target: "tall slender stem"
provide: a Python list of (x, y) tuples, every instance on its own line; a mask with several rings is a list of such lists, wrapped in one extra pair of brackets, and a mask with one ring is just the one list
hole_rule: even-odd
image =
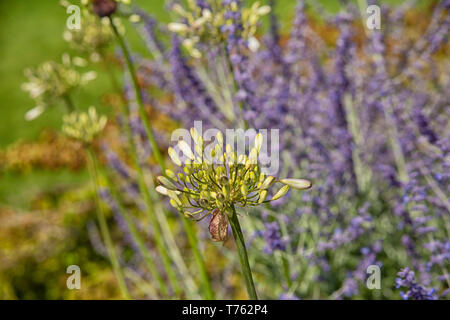
[(292, 280), (290, 276), (290, 268), (289, 263), (286, 257), (282, 254), (281, 253), (281, 258), (283, 269), (283, 274), (285, 278), (289, 289), (291, 288), (292, 284)]
[[(232, 77), (233, 86), (236, 94), (239, 88), (238, 84), (235, 77), (234, 72), (233, 66), (231, 60), (231, 58), (227, 47), (226, 44), (224, 49), (225, 51), (226, 59), (231, 77)], [(238, 103), (242, 114), (242, 120), (245, 131), (249, 128), (247, 121), (245, 119), (245, 114), (244, 116), (245, 111), (243, 102), (239, 101)]]
[[(163, 241), (163, 235), (161, 231), (160, 226), (156, 218), (152, 201), (148, 188), (146, 184), (144, 174), (140, 165), (137, 150), (133, 139), (129, 121), (129, 111), (125, 104), (122, 106), (125, 119), (125, 129), (128, 141), (130, 145), (131, 155), (137, 171), (138, 185), (141, 193), (147, 206), (147, 213), (153, 227), (155, 241), (158, 252), (161, 256), (169, 281), (177, 296), (180, 297), (181, 292), (176, 275)], [(144, 107), (133, 65), (128, 50), (124, 41), (117, 29), (111, 16), (109, 20), (114, 33), (123, 52), (126, 64), (135, 90), (136, 100), (138, 104), (140, 117), (144, 125), (147, 135), (149, 139), (151, 148), (164, 173), (164, 162), (153, 135)]]
[(62, 97), (66, 106), (67, 110), (69, 113), (77, 110), (71, 99), (69, 95), (70, 94), (66, 94), (62, 96)]
[[(105, 71), (108, 73), (109, 79), (112, 87), (115, 93), (121, 93), (121, 88), (115, 76), (114, 71), (108, 64), (107, 57), (106, 53), (102, 50), (100, 52), (101, 61)], [(123, 96), (121, 95), (120, 95), (121, 97)], [(124, 100), (123, 97), (122, 100)]]
[(137, 172), (137, 177), (139, 190), (143, 197), (144, 201), (147, 206), (147, 213), (153, 228), (153, 232), (154, 238), (158, 252), (161, 256), (169, 281), (177, 296), (180, 296), (181, 292), (173, 267), (163, 241), (163, 235), (159, 224), (156, 218), (152, 201), (145, 179), (143, 171), (139, 161), (138, 155), (135, 144), (133, 140), (132, 134), (129, 121), (129, 116), (127, 107), (124, 103), (123, 107), (124, 125), (125, 131), (131, 151), (131, 156)]
[(145, 130), (150, 142), (153, 153), (163, 172), (165, 171), (165, 165), (164, 160), (159, 150), (150, 125), (144, 106), (133, 63), (132, 63), (129, 51), (124, 40), (118, 31), (114, 23), (113, 19), (109, 16), (109, 20), (114, 33), (122, 50), (125, 60), (133, 85), (135, 91), (136, 99), (138, 106), (140, 117), (144, 125)]
[(116, 202), (121, 215), (123, 216), (126, 224), (134, 241), (137, 243), (138, 249), (144, 260), (147, 264), (153, 277), (158, 281), (160, 290), (163, 295), (167, 296), (168, 292), (167, 287), (165, 281), (158, 270), (152, 257), (150, 251), (145, 244), (144, 240), (134, 224), (132, 218), (122, 204), (118, 198), (117, 192), (107, 173), (102, 172), (102, 176), (105, 177), (113, 198)]
[(232, 215), (229, 219), (233, 235), (235, 240), (240, 262), (242, 271), (245, 281), (249, 298), (253, 300), (257, 300), (258, 299), (253, 280), (252, 274), (249, 263), (248, 258), (246, 247), (241, 228), (234, 205), (231, 207), (232, 211)]
[(197, 264), (199, 268), (200, 276), (204, 285), (204, 293), (207, 300), (214, 300), (214, 294), (212, 290), (208, 273), (207, 273), (205, 264), (197, 245), (197, 241), (196, 236), (189, 221), (182, 215), (182, 219), (187, 235), (189, 243), (193, 250), (194, 256)]
[(90, 171), (93, 181), (95, 188), (95, 199), (97, 208), (96, 212), (103, 240), (106, 246), (111, 264), (117, 278), (119, 287), (121, 291), (124, 298), (129, 299), (131, 298), (127, 288), (122, 270), (120, 266), (109, 230), (103, 210), (102, 205), (101, 207), (98, 191), (99, 191), (98, 170), (98, 166), (96, 158), (94, 153), (90, 146), (88, 147), (89, 161), (90, 166)]
[[(165, 165), (164, 160), (159, 150), (146, 114), (136, 75), (134, 67), (127, 47), (123, 39), (117, 29), (112, 19), (110, 19), (111, 26), (121, 47), (132, 81), (135, 90), (136, 100), (138, 104), (140, 116), (143, 123), (151, 145), (154, 155), (164, 175), (165, 173)], [(196, 236), (190, 224), (182, 222), (186, 233), (198, 265), (205, 287), (205, 292), (207, 299), (213, 299), (213, 295), (209, 279), (203, 260), (196, 244)], [(149, 193), (144, 190), (144, 197), (148, 197), (148, 201), (145, 202), (151, 202)]]

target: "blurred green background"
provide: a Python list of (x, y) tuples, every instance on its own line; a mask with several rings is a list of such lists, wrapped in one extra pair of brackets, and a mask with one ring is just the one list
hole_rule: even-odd
[[(46, 60), (53, 60), (60, 61), (63, 53), (71, 51), (62, 36), (68, 16), (58, 0), (41, 0), (37, 1), (21, 0), (10, 1), (0, 0), (0, 104), (1, 108), (0, 129), (0, 150), (22, 140), (32, 141), (37, 139), (43, 130), (48, 128), (58, 130), (61, 124), (61, 117), (64, 110), (61, 106), (55, 106), (51, 112), (46, 112), (34, 121), (26, 121), (23, 116), (35, 103), (21, 89), (21, 85), (26, 79), (22, 71), (28, 67), (35, 67)], [(5, 171), (0, 173), (0, 204), (14, 207), (27, 208), (30, 200), (36, 193), (45, 191), (55, 185), (82, 182), (88, 175), (68, 170), (43, 170), (35, 169), (26, 173)], [(81, 92), (77, 92), (75, 99), (82, 108), (91, 105), (101, 106), (101, 93), (109, 90), (109, 82), (103, 70), (97, 70), (98, 78), (92, 82)], [(164, 11), (164, 0), (139, 0), (133, 2), (163, 20), (169, 18)], [(139, 46), (140, 42), (136, 34), (130, 29), (131, 38), (134, 45)]]

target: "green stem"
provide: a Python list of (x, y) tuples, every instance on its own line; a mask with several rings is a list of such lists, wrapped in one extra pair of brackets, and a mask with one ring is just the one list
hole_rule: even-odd
[(213, 293), (209, 278), (204, 261), (197, 245), (197, 239), (193, 229), (192, 228), (191, 223), (187, 218), (182, 215), (182, 220), (187, 234), (188, 240), (193, 251), (196, 262), (199, 268), (201, 278), (204, 285), (204, 292), (206, 300), (214, 300), (214, 293)]
[(129, 51), (124, 40), (118, 31), (114, 23), (113, 19), (109, 16), (109, 20), (114, 33), (123, 52), (126, 64), (129, 71), (130, 77), (132, 81), (135, 92), (136, 97), (136, 101), (138, 105), (140, 117), (144, 125), (153, 153), (163, 172), (165, 171), (165, 165), (164, 160), (159, 149), (153, 134), (145, 109), (137, 79), (133, 63), (132, 63)]
[(371, 168), (364, 163), (361, 157), (362, 151), (364, 144), (364, 138), (361, 132), (359, 125), (359, 121), (357, 113), (355, 109), (352, 97), (349, 93), (344, 96), (344, 105), (347, 123), (348, 125), (348, 130), (351, 134), (352, 141), (354, 144), (354, 148), (352, 148), (352, 155), (354, 170), (358, 191), (361, 193), (367, 193), (371, 185), (371, 179), (372, 175)]
[(69, 113), (75, 111), (76, 111), (75, 105), (73, 103), (69, 95), (67, 94), (63, 95), (62, 97)]
[(406, 183), (410, 180), (406, 168), (406, 163), (405, 159), (398, 137), (398, 132), (395, 124), (393, 120), (393, 112), (392, 107), (390, 103), (392, 99), (391, 97), (386, 98), (389, 99), (384, 108), (385, 119), (387, 123), (387, 130), (389, 137), (389, 141), (393, 152), (394, 158), (396, 165), (399, 179), (402, 183)]
[(177, 296), (181, 296), (181, 291), (172, 265), (166, 249), (164, 245), (162, 233), (158, 222), (155, 215), (154, 208), (147, 185), (146, 184), (144, 174), (138, 158), (138, 154), (133, 139), (129, 122), (129, 116), (127, 106), (122, 104), (125, 125), (124, 126), (131, 152), (131, 157), (135, 166), (137, 173), (138, 186), (140, 191), (147, 206), (147, 214), (153, 227), (153, 232), (156, 245), (158, 252), (162, 258), (163, 264), (165, 268), (169, 281)]
[(282, 252), (281, 257), (283, 269), (283, 273), (287, 283), (289, 289), (290, 289), (292, 285), (292, 281), (290, 275), (290, 269), (288, 260), (287, 260), (285, 255)]
[[(232, 80), (235, 93), (237, 93), (238, 89), (239, 89), (238, 86), (236, 79), (234, 75), (233, 66), (232, 64), (230, 55), (225, 45), (224, 51), (225, 50), (226, 59), (228, 64), (229, 71), (233, 81)], [(244, 128), (246, 131), (249, 127), (247, 122), (244, 117), (244, 111), (245, 111), (243, 102), (241, 101), (238, 102), (242, 115), (242, 119)]]
[(250, 267), (246, 248), (244, 239), (241, 228), (234, 205), (232, 205), (232, 215), (229, 219), (233, 235), (235, 240), (240, 262), (242, 271), (245, 281), (249, 298), (252, 300), (256, 300), (258, 299), (254, 284)]
[(131, 217), (118, 198), (118, 195), (113, 183), (110, 180), (107, 173), (102, 173), (106, 180), (110, 191), (111, 191), (111, 195), (116, 202), (121, 215), (122, 215), (133, 239), (137, 245), (140, 252), (144, 260), (147, 264), (153, 277), (158, 281), (161, 292), (163, 295), (167, 296), (168, 292), (167, 287), (163, 278), (157, 268), (151, 256), (150, 251), (145, 244), (145, 242), (142, 237), (138, 230), (137, 230)]
[[(122, 104), (122, 111), (124, 118), (124, 127), (131, 152), (131, 157), (135, 166), (137, 173), (138, 186), (147, 207), (147, 214), (153, 227), (155, 244), (158, 252), (162, 258), (163, 264), (171, 285), (178, 297), (181, 297), (181, 290), (178, 283), (175, 272), (172, 265), (163, 241), (163, 236), (158, 222), (156, 218), (153, 205), (145, 179), (144, 174), (139, 161), (137, 150), (133, 137), (129, 121), (129, 111), (126, 104)], [(143, 111), (143, 115), (141, 112), (140, 114), (146, 128), (148, 136), (151, 142), (151, 147), (158, 160), (159, 150), (153, 137), (143, 105), (132, 63), (125, 43), (118, 31), (112, 19), (110, 18), (111, 26), (123, 51), (129, 71), (136, 93), (136, 100), (138, 101), (139, 109)], [(162, 160), (158, 163), (164, 164)]]
[(98, 166), (95, 155), (91, 147), (88, 147), (89, 161), (90, 166), (89, 166), (91, 175), (95, 186), (95, 199), (97, 207), (96, 212), (100, 227), (100, 231), (102, 235), (103, 240), (107, 248), (108, 253), (110, 261), (118, 281), (118, 284), (124, 298), (129, 299), (131, 298), (126, 285), (121, 267), (117, 257), (116, 253), (103, 210), (99, 197), (98, 193), (99, 189), (98, 170)]
[(103, 65), (103, 67), (108, 74), (111, 85), (115, 93), (117, 93), (121, 95), (122, 98), (121, 92), (121, 89), (119, 84), (115, 76), (113, 68), (111, 68), (108, 64), (108, 59), (104, 51), (102, 50), (100, 53), (101, 60)]
[[(123, 52), (125, 59), (133, 84), (135, 90), (136, 100), (138, 104), (140, 116), (150, 141), (151, 146), (156, 159), (159, 164), (164, 175), (165, 169), (165, 164), (162, 156), (158, 148), (158, 146), (155, 140), (146, 114), (141, 95), (134, 67), (131, 60), (129, 52), (123, 39), (117, 29), (112, 19), (110, 17), (110, 23)], [(189, 223), (183, 223), (185, 231), (188, 236), (192, 248), (205, 285), (205, 289), (207, 294), (207, 297), (212, 299), (213, 296), (209, 279), (207, 275), (206, 269), (196, 244), (196, 237)], [(144, 195), (148, 196), (147, 204), (151, 202), (149, 193), (144, 191)], [(154, 213), (151, 218), (154, 219)], [(138, 163), (136, 167), (139, 167)]]

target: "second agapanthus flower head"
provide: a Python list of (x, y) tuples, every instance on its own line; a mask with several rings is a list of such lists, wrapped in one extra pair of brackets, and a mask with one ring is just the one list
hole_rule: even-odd
[(79, 70), (80, 67), (85, 67), (87, 63), (83, 58), (77, 57), (71, 58), (68, 54), (64, 54), (62, 58), (62, 63), (58, 63), (53, 61), (44, 62), (35, 69), (27, 68), (24, 73), (29, 82), (22, 84), (22, 89), (29, 93), (30, 97), (36, 102), (36, 107), (28, 111), (25, 116), (26, 120), (32, 120), (37, 117), (49, 107), (61, 100), (65, 101), (72, 92), (77, 88), (85, 85), (92, 80), (96, 78), (96, 72), (92, 71), (81, 73)]
[(86, 144), (91, 143), (96, 136), (100, 134), (106, 125), (107, 121), (106, 116), (98, 114), (95, 108), (92, 105), (87, 112), (78, 112), (76, 111), (66, 115), (63, 118), (63, 122), (62, 131), (68, 136), (72, 138), (80, 141)]
[[(311, 187), (311, 183), (307, 180), (301, 179), (277, 179), (271, 175), (267, 176), (261, 169), (258, 158), (264, 138), (260, 132), (256, 135), (253, 146), (248, 155), (237, 155), (228, 143), (224, 148), (223, 136), (221, 132), (217, 133), (214, 147), (209, 149), (209, 155), (205, 154), (205, 144), (202, 137), (198, 133), (194, 127), (189, 131), (195, 144), (194, 152), (185, 140), (178, 141), (179, 148), (187, 159), (183, 163), (174, 148), (169, 148), (169, 155), (174, 163), (183, 169), (178, 174), (166, 169), (166, 176), (157, 177), (161, 184), (155, 189), (160, 193), (170, 197), (170, 203), (187, 217), (195, 218), (199, 220), (211, 214), (212, 218), (212, 223), (224, 214), (231, 215), (235, 206), (244, 208), (258, 205), (279, 199), (287, 194), (290, 188), (301, 189), (307, 189)], [(276, 182), (282, 185), (272, 197), (268, 199), (269, 190)]]
[(182, 44), (191, 56), (195, 58), (201, 58), (202, 54), (198, 48), (199, 43), (207, 43), (217, 45), (225, 40), (229, 32), (235, 28), (236, 16), (239, 16), (239, 36), (245, 41), (249, 43), (249, 48), (255, 50), (259, 47), (259, 43), (255, 36), (262, 17), (270, 12), (270, 6), (264, 5), (260, 5), (259, 1), (254, 2), (251, 7), (245, 7), (241, 8), (240, 1), (201, 1), (187, 0), (187, 8), (183, 8), (179, 3), (175, 3), (171, 8), (182, 20), (178, 22), (169, 23), (168, 28), (171, 31), (179, 35), (183, 38)]

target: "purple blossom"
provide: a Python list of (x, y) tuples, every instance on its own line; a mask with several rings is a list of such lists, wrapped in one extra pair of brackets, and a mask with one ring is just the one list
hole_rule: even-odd
[(407, 267), (400, 271), (397, 275), (396, 282), (396, 288), (404, 288), (408, 290), (405, 292), (400, 292), (401, 297), (405, 300), (411, 299), (416, 300), (436, 300), (437, 296), (434, 289), (427, 289), (415, 281), (415, 273)]
[(284, 251), (286, 250), (286, 240), (282, 238), (279, 226), (277, 222), (271, 222), (265, 224), (265, 229), (262, 234), (266, 243), (266, 244), (263, 250), (267, 254), (271, 254), (275, 251), (277, 250)]

